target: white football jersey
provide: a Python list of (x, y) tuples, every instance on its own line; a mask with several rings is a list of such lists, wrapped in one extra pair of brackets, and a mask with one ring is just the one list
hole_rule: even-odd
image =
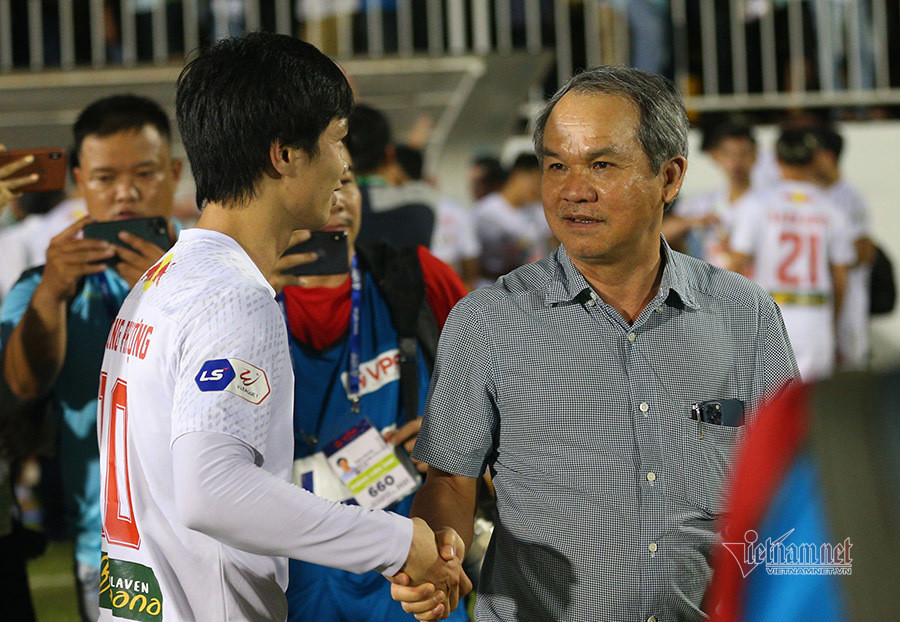
[(753, 279), (771, 294), (781, 309), (802, 377), (806, 381), (830, 375), (834, 365), (833, 290), (830, 265), (851, 265), (856, 257), (846, 218), (815, 185), (794, 181), (782, 181), (770, 189), (755, 192), (741, 200), (730, 240), (731, 250), (753, 256)]
[(729, 201), (727, 189), (721, 189), (713, 192), (693, 196), (677, 202), (673, 207), (673, 214), (686, 218), (701, 218), (709, 216), (716, 216), (719, 223), (703, 227), (695, 227), (688, 234), (686, 242), (688, 253), (720, 268), (727, 269), (730, 264), (728, 254), (728, 241), (735, 217), (735, 204)]
[(449, 198), (442, 197), (438, 203), (437, 218), (430, 248), (431, 253), (458, 271), (462, 261), (478, 257), (481, 251), (480, 244), (476, 236), (473, 222), (469, 210)]
[[(844, 368), (859, 370), (867, 368), (869, 355), (869, 313), (871, 266), (867, 264), (861, 264), (849, 270), (846, 291), (838, 325), (838, 350), (842, 356)], [(868, 209), (861, 195), (845, 181), (838, 181), (826, 190), (826, 195), (847, 217), (850, 227), (849, 235), (854, 240), (871, 236)]]
[(196, 229), (183, 231), (176, 245), (141, 279), (124, 302), (108, 338), (100, 379), (98, 429), (101, 456), (103, 547), (100, 605), (102, 619), (161, 620), (285, 619), (286, 559), (251, 554), (228, 546), (180, 523), (175, 509), (171, 444), (182, 434), (198, 431), (228, 434), (253, 447), (261, 457), (261, 467), (284, 481), (290, 481), (293, 449), (292, 411), (293, 377), (283, 318), (269, 283), (235, 240), (218, 232)]

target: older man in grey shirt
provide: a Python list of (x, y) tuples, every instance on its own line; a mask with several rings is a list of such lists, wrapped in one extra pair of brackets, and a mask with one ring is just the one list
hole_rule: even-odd
[[(602, 67), (575, 76), (549, 103), (538, 124), (534, 143), (542, 161), (542, 195), (547, 222), (562, 245), (552, 256), (516, 270), (460, 302), (451, 314), (441, 338), (425, 420), (413, 455), (431, 466), (427, 481), (417, 495), (412, 509), (450, 542), (471, 541), (476, 482), (487, 467), (494, 477), (500, 518), (483, 566), (476, 609), (476, 620), (657, 621), (702, 619), (701, 604), (711, 573), (708, 561), (716, 542), (716, 516), (721, 513), (735, 446), (759, 401), (798, 375), (779, 309), (765, 292), (743, 277), (670, 250), (660, 233), (663, 210), (679, 192), (687, 164), (687, 118), (675, 87), (659, 76), (621, 67)], [(418, 588), (394, 585), (393, 595), (421, 619), (437, 619), (446, 613)]]

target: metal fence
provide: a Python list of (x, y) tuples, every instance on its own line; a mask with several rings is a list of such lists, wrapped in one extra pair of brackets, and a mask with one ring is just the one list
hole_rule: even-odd
[(571, 75), (576, 68), (603, 63), (627, 63), (673, 76), (695, 109), (714, 109), (833, 105), (873, 105), (900, 102), (900, 0), (493, 0), (0, 0), (0, 73), (90, 67), (97, 68), (181, 63), (186, 52), (221, 38), (260, 28), (300, 36), (338, 58), (372, 58), (504, 53), (553, 49), (556, 56), (555, 75), (547, 78), (551, 86)]

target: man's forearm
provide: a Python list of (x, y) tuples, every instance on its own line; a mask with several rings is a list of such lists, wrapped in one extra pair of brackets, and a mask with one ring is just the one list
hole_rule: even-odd
[(833, 284), (833, 299), (835, 326), (837, 326), (843, 309), (843, 304), (846, 290), (847, 276), (847, 268), (843, 266), (839, 266), (831, 265), (831, 273)]
[(4, 347), (3, 374), (12, 392), (20, 399), (35, 399), (47, 394), (58, 376), (64, 360), (66, 349), (66, 303), (44, 298), (38, 288), (29, 306)]
[(463, 540), (468, 551), (472, 543), (477, 485), (477, 479), (454, 476), (430, 467), (427, 478), (421, 489), (415, 495), (410, 514), (410, 516), (424, 519), (435, 532), (447, 526), (453, 528)]

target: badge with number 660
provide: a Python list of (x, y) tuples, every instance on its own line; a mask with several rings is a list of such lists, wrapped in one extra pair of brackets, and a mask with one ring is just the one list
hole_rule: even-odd
[(368, 420), (364, 420), (322, 449), (329, 465), (350, 491), (359, 505), (368, 508), (384, 508), (404, 498), (415, 490), (419, 485), (420, 477), (397, 457), (394, 446), (386, 442), (376, 428)]

